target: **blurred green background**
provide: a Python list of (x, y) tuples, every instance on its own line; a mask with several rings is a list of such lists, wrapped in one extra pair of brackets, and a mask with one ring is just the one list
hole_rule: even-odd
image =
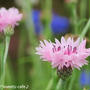
[[(22, 14), (23, 12), (23, 18), (19, 25), (15, 28), (15, 32), (11, 39), (8, 56), (6, 68), (5, 85), (24, 85), (28, 87), (28, 89), (26, 90), (58, 90), (60, 89), (56, 89), (59, 79), (58, 75), (57, 77), (56, 69), (52, 69), (50, 63), (44, 62), (40, 59), (38, 55), (35, 54), (35, 48), (39, 45), (39, 41), (42, 40), (46, 39), (49, 40), (54, 41), (55, 38), (58, 38), (60, 41), (61, 36), (63, 36), (67, 39), (69, 37), (73, 37), (75, 41), (79, 36), (82, 38), (86, 38), (87, 42), (87, 47), (90, 47), (90, 19), (89, 21), (90, 13), (90, 0), (0, 0), (0, 8), (3, 7), (9, 8), (11, 7), (15, 7), (19, 9)], [(84, 66), (80, 71), (78, 70), (74, 70), (71, 77), (70, 78), (67, 82), (66, 87), (67, 89), (65, 90), (73, 90), (71, 89), (78, 90), (90, 90), (90, 58), (89, 56), (88, 61), (89, 62), (88, 66)], [(3, 45), (3, 39), (4, 39), (3, 35), (0, 34), (0, 49), (3, 49), (2, 47)], [(20, 88), (16, 90), (25, 90), (25, 88), (21, 89)], [(8, 89), (8, 88), (4, 90), (14, 90), (12, 89)], [(0, 51), (0, 53), (2, 53), (1, 50)]]

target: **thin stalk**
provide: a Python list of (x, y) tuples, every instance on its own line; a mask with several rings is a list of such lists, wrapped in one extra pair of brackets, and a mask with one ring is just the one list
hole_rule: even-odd
[(53, 86), (54, 78), (52, 77), (48, 84), (47, 88), (45, 89), (47, 90), (51, 90), (52, 86)]
[(1, 69), (2, 63), (1, 65), (2, 61), (2, 60), (4, 52), (4, 42), (0, 42), (0, 80), (1, 78)]
[(90, 18), (87, 23), (82, 32), (80, 36), (80, 39), (82, 39), (86, 34), (90, 27)]
[[(14, 80), (13, 77), (14, 79), (13, 75), (14, 77), (12, 69), (10, 64), (12, 63), (8, 62), (6, 64), (7, 71), (6, 69), (6, 81), (9, 81), (5, 84), (12, 84)], [(11, 90), (13, 89), (8, 89)]]
[(45, 9), (44, 10), (47, 14), (47, 16), (45, 16), (46, 25), (45, 28), (45, 34), (46, 38), (49, 38), (51, 35), (51, 25), (50, 27), (51, 23), (52, 11), (52, 0), (47, 1), (49, 0), (45, 0)]
[(73, 85), (76, 78), (76, 71), (74, 69), (72, 76), (69, 86), (68, 90), (72, 90)]
[(18, 63), (18, 79), (19, 81), (18, 82), (19, 84), (23, 82), (21, 81), (25, 81), (25, 64), (23, 63), (22, 65), (22, 59), (20, 58), (24, 56), (24, 49), (26, 49), (22, 47), (25, 47), (26, 43), (26, 37), (25, 39), (26, 36), (24, 32), (23, 33), (23, 29), (22, 32), (20, 34), (20, 43), (18, 53), (18, 58), (19, 56)]
[(73, 71), (70, 82), (68, 88), (68, 90), (72, 90), (74, 85), (75, 86), (77, 86), (77, 87), (78, 89), (79, 90), (80, 90), (80, 86), (79, 88), (77, 85), (79, 85), (79, 82), (77, 82), (79, 79), (80, 72), (79, 71), (75, 69), (74, 71), (73, 69)]
[[(5, 74), (6, 70), (5, 72), (6, 60), (7, 58), (9, 45), (10, 41), (10, 37), (8, 36), (6, 36), (5, 41), (5, 49), (4, 56), (2, 61), (2, 65), (1, 69), (2, 67), (1, 71), (2, 69), (1, 74), (2, 72), (1, 79), (1, 85), (4, 85), (5, 81)], [(3, 90), (3, 89), (4, 88), (0, 89)]]
[(57, 84), (56, 89), (57, 90), (62, 90), (62, 80), (60, 78)]
[(73, 19), (74, 21), (73, 20), (74, 24), (75, 34), (79, 33), (78, 32), (77, 22), (78, 20), (77, 11), (76, 4), (75, 4), (72, 10), (73, 15)]
[(88, 0), (89, 6), (88, 4), (89, 8), (89, 18), (90, 16), (90, 0)]
[(81, 0), (80, 5), (80, 15), (81, 19), (85, 18), (86, 16), (87, 4), (87, 0)]
[(52, 7), (52, 0), (48, 0), (50, 1), (46, 0), (45, 5), (46, 3), (45, 8), (46, 9), (51, 11)]
[(45, 90), (51, 90), (54, 84), (57, 77), (56, 73), (53, 69), (52, 71), (52, 76)]
[(42, 10), (43, 14), (42, 13), (43, 16), (42, 21), (43, 19), (45, 23), (44, 26), (44, 34), (45, 38), (49, 39), (47, 38), (51, 39), (48, 37), (51, 37), (52, 33), (51, 32), (51, 26), (52, 12), (52, 0), (45, 0), (45, 2), (44, 4), (42, 0), (41, 1)]
[(29, 39), (29, 43), (30, 41), (31, 45), (35, 45), (36, 41), (37, 43), (34, 33), (34, 27), (32, 17), (32, 5), (30, 1), (31, 0), (27, 0), (27, 2), (24, 0), (23, 3), (22, 8), (25, 14), (26, 14), (26, 18), (25, 23), (28, 33)]

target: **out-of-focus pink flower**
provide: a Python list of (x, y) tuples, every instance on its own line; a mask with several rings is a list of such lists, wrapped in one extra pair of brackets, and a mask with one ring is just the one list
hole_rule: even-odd
[(0, 10), (0, 32), (1, 32), (9, 25), (10, 25), (14, 28), (17, 24), (18, 26), (18, 21), (20, 21), (22, 17), (22, 14), (19, 13), (18, 9), (14, 8), (11, 8), (7, 10), (8, 9), (2, 8)]
[(48, 41), (44, 40), (44, 42), (40, 42), (40, 43), (39, 47), (36, 48), (36, 52), (37, 50), (36, 54), (40, 55), (41, 58), (45, 61), (51, 62), (53, 68), (58, 68), (58, 70), (63, 69), (63, 67), (68, 67), (66, 68), (71, 67), (72, 69), (74, 68), (81, 69), (79, 68), (86, 64), (87, 66), (88, 62), (89, 61), (85, 60), (89, 55), (90, 57), (90, 48), (88, 49), (85, 48), (86, 44), (86, 40), (82, 40), (80, 44), (80, 40), (79, 38), (74, 42), (73, 38), (68, 38), (66, 41), (63, 36), (61, 39), (61, 42), (60, 42), (56, 39), (55, 38), (55, 43), (53, 43), (50, 41)]

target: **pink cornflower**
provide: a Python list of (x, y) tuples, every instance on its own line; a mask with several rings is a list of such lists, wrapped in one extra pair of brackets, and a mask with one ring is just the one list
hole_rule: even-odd
[(36, 52), (37, 50), (36, 54), (40, 55), (41, 58), (45, 61), (51, 62), (53, 68), (58, 68), (58, 70), (60, 70), (64, 68), (73, 68), (71, 69), (75, 68), (80, 69), (80, 67), (84, 66), (82, 65), (87, 65), (88, 63), (89, 62), (85, 59), (89, 56), (90, 56), (90, 48), (88, 49), (85, 48), (86, 44), (86, 40), (82, 40), (80, 44), (80, 40), (79, 38), (74, 42), (73, 38), (68, 38), (66, 41), (63, 36), (61, 39), (61, 42), (60, 42), (56, 39), (55, 38), (55, 43), (50, 42), (52, 41), (46, 41), (45, 39), (43, 43), (41, 40), (39, 47), (36, 48)]
[(18, 26), (18, 21), (20, 21), (22, 17), (22, 14), (19, 13), (18, 9), (14, 8), (11, 8), (7, 10), (8, 9), (2, 8), (0, 10), (0, 32), (1, 32), (9, 25), (10, 25), (14, 28), (17, 24)]

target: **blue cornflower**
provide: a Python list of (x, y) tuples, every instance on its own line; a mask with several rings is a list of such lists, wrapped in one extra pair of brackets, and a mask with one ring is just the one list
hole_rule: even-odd
[[(70, 24), (69, 20), (65, 17), (58, 16), (57, 14), (53, 13), (52, 14), (51, 27), (52, 33), (55, 34), (60, 34), (67, 33), (69, 28)], [(41, 21), (40, 20), (40, 11), (38, 10), (33, 10), (32, 12), (32, 16), (35, 30), (35, 33), (38, 35), (43, 32), (43, 29), (44, 27)]]
[(32, 13), (32, 17), (34, 25), (35, 32), (37, 35), (41, 34), (42, 30), (43, 30), (43, 26), (40, 20), (40, 11), (38, 10), (33, 10)]
[(82, 71), (82, 72), (80, 76), (80, 83), (82, 87), (87, 86), (89, 86), (90, 88), (90, 71), (88, 74), (86, 71)]
[(51, 23), (51, 27), (53, 34), (60, 34), (67, 33), (69, 28), (70, 24), (69, 20), (65, 17), (62, 17), (55, 14), (53, 14)]

